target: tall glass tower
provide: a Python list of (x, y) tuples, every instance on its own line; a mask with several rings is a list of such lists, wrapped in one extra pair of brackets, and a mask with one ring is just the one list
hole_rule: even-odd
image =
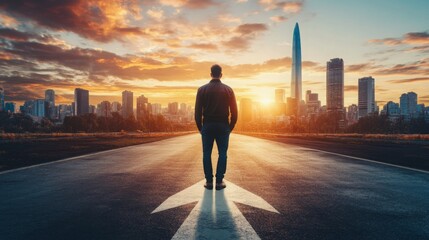
[(291, 82), (291, 98), (295, 99), (297, 104), (298, 104), (297, 108), (298, 107), (302, 99), (302, 69), (301, 50), (300, 35), (299, 26), (297, 22), (294, 29), (293, 37), (292, 56), (292, 66), (291, 75), (292, 73)]

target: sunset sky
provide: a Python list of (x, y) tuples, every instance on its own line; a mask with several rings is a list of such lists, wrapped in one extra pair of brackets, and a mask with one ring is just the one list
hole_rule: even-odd
[(71, 103), (75, 87), (90, 89), (90, 104), (97, 104), (103, 100), (120, 101), (123, 89), (133, 91), (135, 97), (143, 94), (153, 103), (184, 102), (193, 105), (197, 88), (210, 80), (209, 67), (215, 63), (222, 65), (224, 76), (222, 81), (234, 88), (238, 100), (247, 96), (257, 101), (273, 101), (275, 88), (285, 88), (288, 97), (290, 88), (291, 45), (293, 29), (296, 22), (300, 24), (303, 66), (303, 96), (307, 89), (318, 93), (322, 104), (326, 104), (326, 62), (332, 58), (343, 58), (345, 65), (345, 105), (357, 104), (357, 84), (360, 77), (371, 76), (375, 78), (376, 90), (376, 100), (380, 106), (390, 99), (398, 103), (401, 93), (413, 91), (419, 95), (419, 103), (429, 104), (429, 0), (341, 0), (305, 0), (301, 1), (251, 0), (220, 1), (214, 0), (111, 0), (107, 1), (85, 0), (52, 1), (48, 0), (1, 0), (0, 5), (0, 84), (5, 88), (6, 100), (21, 103), (26, 100), (44, 97), (44, 91), (49, 88), (55, 89), (57, 96), (56, 103)]

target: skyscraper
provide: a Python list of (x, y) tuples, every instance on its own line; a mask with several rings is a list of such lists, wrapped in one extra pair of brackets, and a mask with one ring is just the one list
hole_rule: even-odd
[(75, 104), (74, 111), (74, 115), (77, 116), (78, 116), (90, 113), (89, 112), (89, 91), (84, 89), (78, 88), (76, 88), (74, 94), (74, 106)]
[(4, 109), (4, 88), (0, 86), (0, 111), (3, 111)]
[(347, 111), (347, 115), (348, 125), (350, 125), (356, 123), (358, 120), (358, 106), (355, 104), (351, 104), (353, 105), (348, 106)]
[(5, 104), (4, 111), (11, 113), (15, 113), (16, 111), (16, 103), (12, 102), (6, 102)]
[(49, 89), (45, 91), (45, 101), (49, 102), (50, 103), (55, 106), (55, 91), (51, 89)]
[(127, 118), (131, 116), (135, 116), (133, 114), (133, 92), (129, 91), (123, 91), (122, 94), (122, 116), (125, 118)]
[(316, 93), (312, 93), (311, 90), (307, 90), (306, 93), (306, 100), (307, 112), (309, 115), (313, 115), (318, 113), (320, 109), (321, 105), (321, 103), (318, 98), (318, 94)]
[(46, 117), (46, 110), (48, 106), (48, 103), (44, 100), (46, 99), (38, 99), (34, 101), (33, 109), (32, 115), (38, 117), (39, 117), (39, 119)]
[(383, 111), (382, 109), (381, 114), (383, 114), (387, 115), (390, 120), (395, 120), (399, 118), (400, 116), (400, 109), (399, 104), (392, 101), (388, 101), (383, 107)]
[(414, 116), (416, 112), (417, 102), (417, 94), (413, 92), (409, 92), (401, 95), (400, 100), (400, 107), (401, 115), (404, 116), (405, 119), (408, 120)]
[(136, 115), (137, 119), (142, 119), (146, 116), (148, 115), (148, 98), (147, 98), (143, 95), (141, 95), (141, 96), (137, 98), (137, 106)]
[(364, 117), (375, 112), (376, 110), (375, 95), (374, 80), (375, 79), (370, 76), (371, 77), (366, 77), (358, 79), (358, 102), (359, 114), (359, 118)]
[(244, 98), (240, 99), (239, 118), (238, 118), (240, 122), (240, 126), (244, 127), (250, 122), (253, 120), (253, 107), (252, 100), (248, 98)]
[(295, 98), (296, 99), (297, 107), (296, 105), (297, 115), (299, 112), (299, 107), (302, 97), (302, 68), (301, 51), (300, 34), (299, 27), (298, 23), (296, 23), (293, 34), (292, 57), (291, 81), (291, 98)]
[(177, 115), (178, 113), (178, 108), (179, 110), (178, 103), (179, 102), (172, 102), (174, 103), (169, 103), (168, 106), (168, 113), (173, 115)]
[(330, 60), (327, 64), (327, 68), (326, 78), (327, 80), (326, 84), (327, 95), (326, 93), (327, 101), (327, 111), (343, 111), (344, 103), (344, 66), (343, 59), (336, 58)]
[(162, 108), (161, 104), (157, 103), (155, 103), (151, 105), (151, 111), (153, 115), (158, 115), (162, 113)]
[(112, 102), (111, 107), (111, 112), (121, 112), (122, 107), (120, 103), (115, 101), (116, 102)]
[(285, 89), (275, 89), (275, 102), (278, 103), (285, 103)]
[(46, 115), (50, 118), (52, 119), (56, 118), (55, 105), (55, 94), (54, 90), (50, 89), (49, 89), (45, 91), (45, 100), (48, 104), (48, 108), (47, 109), (48, 111)]
[(181, 103), (180, 106), (180, 110), (179, 111), (181, 115), (186, 115), (187, 111), (187, 108), (186, 103)]
[(97, 115), (99, 116), (106, 117), (110, 117), (111, 115), (111, 103), (108, 101), (102, 101), (99, 105), (98, 103), (97, 111)]

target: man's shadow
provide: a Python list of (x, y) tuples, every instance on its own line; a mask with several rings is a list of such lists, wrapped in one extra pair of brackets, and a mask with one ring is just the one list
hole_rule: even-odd
[(234, 221), (233, 213), (231, 211), (231, 204), (235, 204), (231, 201), (228, 201), (225, 195), (225, 189), (221, 190), (210, 190), (204, 189), (204, 193), (202, 201), (198, 219), (196, 225), (196, 230), (195, 239), (239, 239), (240, 237), (238, 232), (237, 227)]

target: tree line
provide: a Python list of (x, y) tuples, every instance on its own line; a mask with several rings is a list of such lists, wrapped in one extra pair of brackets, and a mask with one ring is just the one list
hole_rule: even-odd
[(346, 121), (341, 121), (343, 118), (340, 113), (324, 113), (317, 116), (313, 116), (308, 119), (302, 119), (291, 117), (288, 124), (281, 122), (274, 121), (268, 122), (260, 122), (256, 121), (248, 123), (244, 123), (238, 125), (238, 129), (242, 131), (261, 132), (286, 133), (350, 133), (373, 134), (429, 134), (429, 122), (426, 122), (423, 116), (409, 120), (408, 121), (401, 116), (396, 120), (390, 120), (388, 116), (384, 115), (373, 115), (360, 118), (355, 124), (348, 125)]
[[(132, 116), (124, 118), (117, 112), (112, 113), (112, 117), (104, 117), (93, 114), (88, 114), (80, 116), (69, 116), (65, 118), (62, 124), (57, 124), (48, 118), (44, 118), (39, 122), (34, 121), (30, 116), (20, 113), (16, 113), (0, 112), (0, 132), (22, 133), (29, 132), (69, 132), (73, 133), (80, 132), (108, 132), (131, 131), (154, 132), (189, 131), (196, 130), (195, 124), (182, 124), (169, 121), (162, 115), (150, 115), (146, 116), (142, 119), (137, 120)], [(342, 116), (334, 113), (325, 113), (318, 116), (313, 116), (309, 119), (304, 120), (291, 117), (289, 124), (274, 122), (251, 122), (237, 127), (237, 129), (242, 131), (265, 132), (292, 133), (360, 133), (364, 134), (368, 133), (377, 134), (429, 134), (429, 124), (423, 117), (411, 119), (407, 121), (402, 117), (394, 121), (390, 120), (387, 115), (374, 115), (360, 118), (357, 123), (344, 127), (348, 124), (344, 121), (342, 127), (339, 123)]]
[(87, 114), (80, 116), (66, 116), (62, 124), (57, 124), (53, 121), (47, 118), (43, 118), (40, 122), (34, 121), (30, 116), (20, 113), (16, 113), (0, 112), (0, 132), (16, 133), (37, 132), (49, 133), (54, 132), (65, 132), (69, 133), (84, 132), (92, 133), (93, 132), (110, 132), (131, 131), (154, 132), (160, 132), (185, 131), (196, 130), (195, 124), (183, 124), (170, 121), (161, 115), (150, 115), (138, 120), (137, 120), (132, 116), (125, 118), (117, 112), (112, 113), (111, 117), (98, 116), (94, 114)]

